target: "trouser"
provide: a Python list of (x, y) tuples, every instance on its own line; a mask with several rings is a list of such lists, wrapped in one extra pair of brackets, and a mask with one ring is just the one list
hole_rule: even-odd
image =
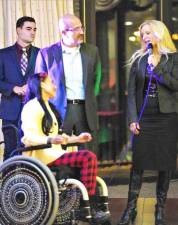
[(12, 127), (8, 127), (8, 125), (14, 125), (17, 129), (18, 127), (18, 122), (20, 121), (16, 120), (2, 120), (2, 128), (3, 128), (2, 130), (4, 138), (5, 145), (4, 148), (4, 153), (3, 160), (5, 160), (11, 157), (11, 155), (12, 151), (16, 148), (19, 142), (19, 135), (17, 131), (18, 130), (16, 130)]
[(64, 154), (56, 160), (48, 165), (49, 167), (54, 166), (67, 165), (74, 168), (79, 168), (80, 170), (80, 180), (85, 186), (88, 192), (89, 196), (95, 195), (96, 184), (97, 166), (97, 159), (95, 154), (87, 150), (82, 150), (84, 151), (73, 152), (69, 152)]
[(78, 135), (83, 132), (89, 132), (92, 136), (92, 141), (86, 143), (82, 143), (78, 145), (78, 150), (89, 149), (96, 154), (97, 152), (97, 132), (95, 131), (91, 131), (91, 129), (89, 127), (85, 110), (85, 104), (72, 104), (68, 103), (66, 113), (62, 127), (63, 132), (69, 135), (75, 134), (73, 135)]
[(90, 128), (89, 128), (85, 111), (85, 104), (68, 104), (67, 107), (66, 113), (62, 127), (63, 132), (69, 134), (67, 135), (71, 135), (73, 134), (78, 135), (83, 132), (90, 132)]

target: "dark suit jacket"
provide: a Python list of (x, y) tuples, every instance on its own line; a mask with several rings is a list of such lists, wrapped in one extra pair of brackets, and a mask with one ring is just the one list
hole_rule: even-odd
[(21, 70), (20, 65), (17, 54), (16, 45), (14, 45), (0, 50), (0, 91), (1, 95), (0, 108), (0, 117), (1, 119), (10, 120), (17, 120), (21, 111), (22, 107), (22, 97), (16, 95), (13, 91), (14, 86), (21, 86), (25, 84), (27, 80), (28, 77), (34, 73), (35, 63), (37, 55), (37, 54), (39, 50), (38, 48), (32, 46), (31, 51), (31, 53), (28, 65), (25, 76), (23, 76)]
[[(176, 112), (178, 103), (176, 97), (178, 90), (178, 53), (168, 54), (168, 61), (165, 55), (162, 55), (161, 59), (158, 65), (154, 68), (153, 72), (156, 77), (158, 82), (157, 86), (158, 92), (158, 96), (160, 112), (165, 113), (169, 113)], [(146, 68), (147, 63), (148, 55), (145, 55), (140, 61), (138, 65), (138, 59), (133, 63), (131, 68), (130, 73), (128, 88), (128, 115), (129, 123), (136, 122), (138, 121), (138, 116), (140, 112), (143, 105), (143, 93), (145, 80)]]
[[(95, 95), (98, 91), (101, 77), (101, 66), (97, 47), (93, 45), (85, 43), (81, 45), (80, 49), (82, 61), (84, 81), (85, 93), (85, 106), (88, 123), (91, 130), (95, 130), (98, 128), (97, 107), (96, 99)], [(35, 72), (48, 72), (52, 76), (53, 76), (56, 82), (57, 86), (57, 90), (56, 97), (52, 101), (55, 106), (60, 113), (63, 120), (65, 115), (67, 104), (65, 85), (65, 80), (63, 64), (61, 43), (59, 42), (51, 46), (40, 50), (37, 58)]]

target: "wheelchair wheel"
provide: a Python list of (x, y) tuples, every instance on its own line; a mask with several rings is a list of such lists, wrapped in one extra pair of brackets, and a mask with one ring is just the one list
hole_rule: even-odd
[(46, 166), (39, 161), (30, 157), (16, 156), (4, 162), (0, 168), (0, 224), (3, 225), (52, 225), (56, 217), (57, 212), (59, 207), (59, 197), (57, 184), (55, 179), (52, 173), (47, 166)]
[[(79, 189), (75, 187), (69, 186), (66, 189), (61, 191), (59, 195), (59, 200), (60, 204), (58, 210), (56, 218), (54, 225), (64, 225), (71, 224), (72, 217), (73, 215), (71, 214), (75, 212), (73, 211), (79, 210), (80, 204), (80, 199), (81, 193)], [(60, 191), (60, 187), (59, 185), (59, 189)]]

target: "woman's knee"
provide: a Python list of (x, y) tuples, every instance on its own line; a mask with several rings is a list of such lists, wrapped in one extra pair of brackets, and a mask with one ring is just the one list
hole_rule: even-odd
[(82, 151), (83, 157), (82, 156), (83, 160), (83, 164), (91, 164), (95, 167), (97, 167), (97, 159), (96, 155), (92, 152), (87, 150), (83, 150), (85, 151)]
[(90, 151), (86, 150), (87, 152), (88, 158), (93, 159), (91, 160), (97, 161), (97, 157), (96, 154)]

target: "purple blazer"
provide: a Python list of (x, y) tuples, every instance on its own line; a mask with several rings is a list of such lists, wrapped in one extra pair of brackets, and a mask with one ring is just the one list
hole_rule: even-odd
[[(97, 105), (96, 100), (95, 92), (95, 88), (98, 87), (101, 79), (101, 69), (98, 69), (101, 67), (98, 49), (96, 46), (89, 44), (85, 43), (81, 45), (80, 50), (82, 60), (84, 88), (85, 88), (85, 106), (88, 123), (91, 130), (94, 130), (98, 129)], [(50, 101), (55, 105), (61, 116), (63, 120), (64, 118), (67, 106), (66, 92), (65, 85), (65, 80), (63, 64), (62, 51), (61, 43), (59, 42), (46, 48), (40, 50), (37, 58), (35, 70), (36, 73), (42, 72), (46, 72), (53, 77), (57, 85), (57, 92), (55, 98)]]

